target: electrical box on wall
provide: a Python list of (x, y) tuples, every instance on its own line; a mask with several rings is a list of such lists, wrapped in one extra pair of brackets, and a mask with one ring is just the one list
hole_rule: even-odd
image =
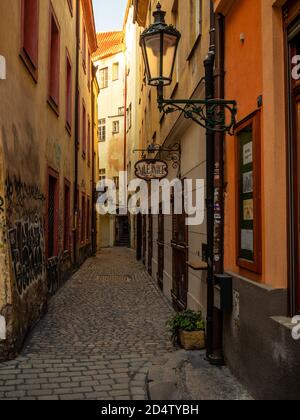
[(218, 309), (225, 313), (231, 313), (233, 306), (233, 288), (232, 277), (224, 274), (215, 276), (214, 297), (214, 306)]
[(4, 58), (1, 54), (0, 56), (0, 80), (5, 80), (6, 78), (6, 63), (5, 56)]

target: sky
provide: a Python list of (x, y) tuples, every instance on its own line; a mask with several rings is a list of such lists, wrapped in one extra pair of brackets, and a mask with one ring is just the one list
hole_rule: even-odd
[(96, 28), (97, 32), (102, 32), (122, 30), (124, 17), (126, 8), (127, 0), (93, 0)]

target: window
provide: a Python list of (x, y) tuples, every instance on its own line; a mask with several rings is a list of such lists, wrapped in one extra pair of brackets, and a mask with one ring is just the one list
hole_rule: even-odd
[(106, 119), (100, 119), (99, 122), (99, 140), (100, 142), (104, 142), (106, 139)]
[(118, 115), (120, 116), (124, 116), (125, 111), (125, 107), (119, 107), (118, 110)]
[(100, 70), (100, 89), (103, 89), (108, 87), (108, 68), (104, 68)]
[(88, 60), (87, 64), (88, 68), (87, 74), (88, 80), (88, 87), (90, 91), (91, 83), (91, 54), (89, 50), (88, 51)]
[(130, 104), (127, 110), (127, 129), (129, 130), (131, 128), (132, 124), (132, 104)]
[(112, 70), (112, 80), (115, 81), (119, 79), (119, 63), (117, 62), (118, 63), (113, 63)]
[(86, 30), (84, 22), (82, 22), (82, 57), (84, 70), (86, 70), (86, 58), (87, 50), (87, 37)]
[(87, 242), (90, 238), (90, 215), (91, 217), (90, 212), (90, 200), (91, 199), (87, 198), (87, 212), (86, 229), (86, 236)]
[(50, 62), (49, 75), (49, 99), (52, 106), (58, 113), (59, 99), (59, 78), (60, 74), (59, 70), (60, 46), (60, 33), (58, 23), (55, 16), (52, 10), (50, 21), (50, 49), (49, 58)]
[(86, 110), (84, 102), (83, 101), (82, 108), (82, 152), (84, 159), (86, 156)]
[(82, 202), (81, 219), (81, 242), (84, 243), (86, 238), (86, 201), (85, 196), (86, 195), (82, 194)]
[(202, 16), (203, 4), (203, 0), (190, 0), (190, 8), (191, 30), (191, 41), (192, 45), (197, 41), (199, 37), (202, 33)]
[(39, 0), (22, 0), (22, 34), (21, 57), (26, 66), (35, 80), (37, 80), (38, 58), (39, 19)]
[(63, 241), (64, 247), (64, 251), (69, 251), (70, 249), (70, 184), (69, 182), (65, 180), (64, 199), (64, 237)]
[(99, 180), (102, 181), (106, 180), (106, 169), (100, 169), (99, 172)]
[(58, 209), (59, 199), (59, 192), (58, 175), (54, 170), (49, 169), (48, 182), (47, 222), (46, 221), (47, 229), (47, 257), (50, 258), (58, 255), (58, 217), (59, 213)]
[(91, 124), (89, 118), (88, 121), (88, 127), (87, 144), (88, 165), (90, 166), (91, 160)]
[(120, 121), (113, 121), (113, 134), (118, 134), (119, 132), (120, 127), (119, 122)]
[(66, 64), (66, 124), (67, 128), (70, 132), (71, 129), (72, 109), (72, 68), (68, 52), (67, 51)]
[(238, 238), (237, 265), (243, 268), (256, 273), (261, 274), (262, 267), (261, 244), (262, 240), (261, 233), (261, 186), (260, 182), (261, 178), (260, 157), (260, 113), (257, 112), (238, 125), (236, 131), (237, 163), (237, 179), (238, 183), (237, 188), (238, 220)]

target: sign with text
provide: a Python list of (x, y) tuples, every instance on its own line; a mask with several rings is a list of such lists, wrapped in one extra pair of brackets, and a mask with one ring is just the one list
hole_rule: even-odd
[(168, 175), (168, 167), (167, 163), (161, 160), (153, 159), (145, 159), (137, 162), (135, 166), (135, 175), (140, 179), (142, 179), (148, 181), (155, 179), (161, 180), (162, 179), (166, 178)]

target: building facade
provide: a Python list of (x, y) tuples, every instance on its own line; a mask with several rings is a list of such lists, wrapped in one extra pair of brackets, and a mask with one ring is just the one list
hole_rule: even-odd
[[(207, 237), (204, 207), (202, 217), (204, 223), (193, 226), (186, 226), (187, 215), (177, 216), (172, 205), (171, 215), (163, 215), (161, 210), (159, 215), (143, 215), (137, 217), (136, 231), (138, 258), (142, 259), (149, 272), (175, 307), (180, 310), (189, 308), (206, 312), (206, 264), (205, 260)], [(158, 111), (156, 90), (147, 86), (145, 68), (141, 58), (139, 73), (139, 85), (137, 89), (139, 97), (139, 129), (140, 149), (146, 149), (151, 144), (172, 150), (176, 153), (161, 152), (160, 158), (168, 162), (168, 181), (189, 179), (193, 180), (193, 194), (195, 199), (196, 189), (195, 179), (206, 180), (206, 145), (205, 129), (177, 113), (166, 116)], [(194, 1), (166, 0), (161, 2), (162, 9), (166, 12), (166, 22), (175, 26), (183, 34), (180, 41), (172, 86), (165, 88), (164, 96), (168, 98), (205, 99), (205, 86), (203, 82), (204, 72), (203, 63), (209, 51), (210, 39), (210, 1)], [(157, 1), (136, 1), (134, 17), (137, 23), (143, 28), (149, 26), (153, 21), (153, 13), (156, 9)], [(205, 196), (204, 186), (199, 194)], [(146, 157), (156, 157), (151, 154)]]
[[(138, 116), (138, 105), (139, 95), (135, 88), (139, 77), (139, 65), (140, 61), (139, 48), (139, 40), (140, 28), (134, 21), (134, 9), (132, 2), (128, 0), (126, 8), (122, 32), (98, 33), (98, 51), (93, 55), (93, 60), (98, 69), (97, 75), (100, 88), (99, 101), (99, 128), (98, 132), (99, 142), (99, 168), (98, 181), (109, 180), (114, 181), (117, 187), (117, 196), (119, 192), (120, 182), (125, 182), (120, 188), (126, 188), (127, 184), (135, 177), (135, 170), (134, 165), (138, 157), (134, 151), (139, 147)], [(98, 216), (99, 222), (98, 248), (118, 246), (135, 246), (135, 217), (128, 212), (120, 210), (120, 204), (118, 201), (118, 210), (116, 215), (108, 215)], [(123, 178), (120, 179), (120, 172), (124, 173)]]
[(74, 1), (47, 1), (40, 4), (40, 0), (11, 2), (5, 0), (1, 2), (0, 52), (6, 62), (6, 78), (0, 82), (1, 109), (0, 162), (0, 312), (1, 321), (0, 359), (13, 358), (20, 349), (27, 334), (46, 310), (48, 296), (54, 293), (67, 275), (90, 253), (92, 237), (92, 158), (92, 117), (98, 118), (92, 110), (92, 75), (91, 54), (97, 49), (92, 4), (90, 0)]
[[(215, 274), (226, 273), (228, 281), (233, 280), (232, 296), (232, 309), (222, 313), (216, 287), (214, 293), (214, 347), (222, 351), (230, 368), (257, 399), (297, 399), (299, 395), (299, 340), (295, 339), (295, 315), (299, 314), (299, 258), (298, 199), (299, 81), (299, 1), (245, 1), (217, 0), (213, 2), (215, 14), (212, 19), (210, 12), (211, 2), (165, 0), (161, 2), (166, 14), (166, 21), (175, 25), (182, 34), (172, 86), (165, 89), (164, 98), (204, 99), (203, 64), (213, 38), (215, 54), (215, 98), (236, 100), (238, 105), (237, 121), (233, 136), (215, 135), (215, 166), (214, 268)], [(207, 238), (205, 225), (185, 227), (185, 217), (159, 215), (143, 215), (137, 218), (137, 254), (177, 310), (189, 308), (207, 312), (207, 280), (205, 264)], [(155, 89), (147, 87), (143, 64), (140, 69), (139, 129), (140, 149), (146, 149), (151, 144), (174, 148), (179, 143), (181, 153), (179, 166), (169, 165), (169, 179), (206, 179), (205, 133), (200, 127), (178, 115), (159, 115)], [(136, 0), (135, 4), (135, 18), (141, 27), (148, 27), (152, 21), (152, 14), (157, 2)], [(166, 161), (169, 154), (161, 155)]]
[[(125, 86), (126, 72), (124, 48), (124, 31), (116, 32), (102, 33), (98, 34), (98, 49), (93, 58), (95, 64), (98, 68), (97, 76), (100, 89), (99, 100), (99, 181), (108, 180), (114, 181), (119, 191), (119, 177), (120, 171), (125, 171), (126, 135)], [(125, 216), (107, 214), (100, 217), (99, 239), (98, 244), (100, 248), (107, 247), (112, 247), (116, 245), (127, 245), (129, 240), (128, 221), (127, 215)]]
[(280, 2), (255, 0), (250, 2), (243, 0), (238, 2), (228, 1), (215, 1), (215, 10), (224, 25), (225, 95), (236, 100), (238, 104), (237, 122), (234, 138), (225, 138), (225, 216), (224, 257), (225, 269), (233, 278), (234, 311), (224, 318), (224, 349), (227, 361), (234, 372), (248, 387), (256, 398), (285, 399), (298, 398), (300, 386), (298, 371), (300, 343), (292, 338), (292, 316), (299, 314), (298, 235), (297, 152), (299, 136), (298, 99), (297, 92), (299, 81), (292, 79), (292, 58), (299, 49), (299, 1)]

